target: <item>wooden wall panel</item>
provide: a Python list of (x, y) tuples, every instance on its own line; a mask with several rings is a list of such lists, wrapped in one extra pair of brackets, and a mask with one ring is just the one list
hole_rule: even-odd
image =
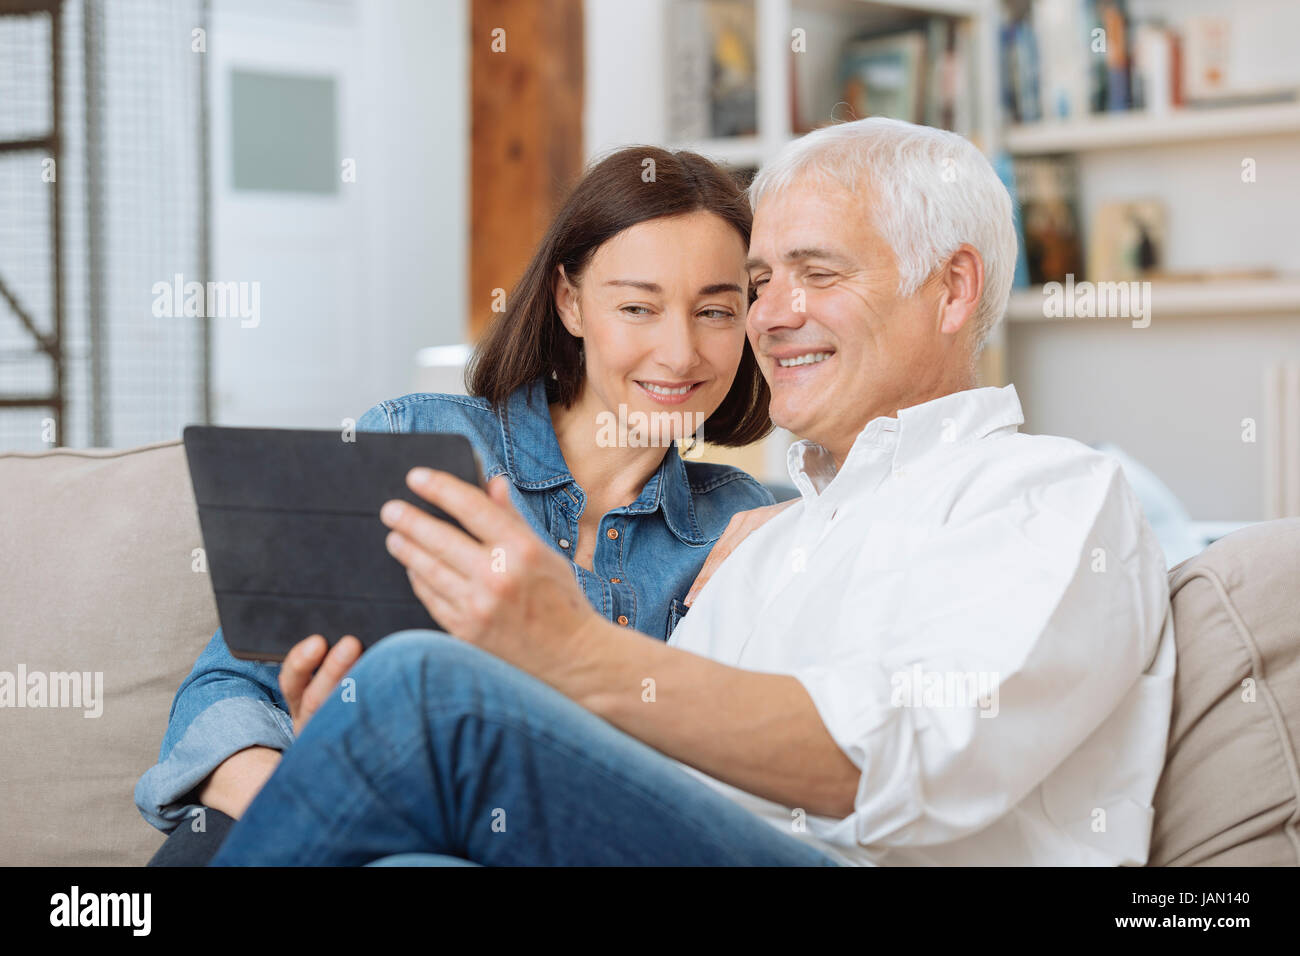
[[(493, 289), (512, 290), (566, 191), (581, 172), (583, 157), (582, 121), (584, 69), (582, 0), (471, 0), (471, 100), (469, 341), (474, 341), (492, 318)], [(493, 52), (493, 30), (504, 30), (504, 52)]]

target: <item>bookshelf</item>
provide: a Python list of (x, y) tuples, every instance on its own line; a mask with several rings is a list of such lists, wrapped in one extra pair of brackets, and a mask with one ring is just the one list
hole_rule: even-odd
[[(1155, 201), (1163, 206), (1166, 225), (1157, 275), (1150, 278), (1149, 327), (1132, 328), (1131, 319), (1047, 317), (1041, 285), (1014, 291), (1002, 326), (1006, 376), (1017, 384), (1026, 412), (1026, 430), (1115, 442), (1156, 472), (1205, 526), (1229, 530), (1251, 521), (1280, 516), (1278, 488), (1300, 483), (1300, 472), (1282, 473), (1286, 424), (1300, 409), (1275, 387), (1280, 375), (1300, 358), (1300, 251), (1292, 237), (1300, 200), (1292, 182), (1300, 163), (1300, 101), (1283, 99), (1284, 90), (1300, 88), (1300, 66), (1277, 37), (1294, 35), (1300, 26), (1300, 9), (1287, 0), (1242, 0), (1229, 6), (1204, 0), (1126, 0), (1133, 20), (1162, 24), (1186, 39), (1195, 17), (1225, 18), (1230, 36), (1227, 78), (1238, 99), (1211, 105), (1075, 114), (1077, 118), (1005, 125), (1002, 144), (1018, 163), (1063, 158), (1074, 165), (1077, 177), (1076, 207), (1085, 247), (1096, 234), (1098, 215), (1110, 204)], [(1099, 282), (1112, 278), (1085, 258), (1081, 278)], [(1242, 424), (1258, 425), (1258, 436), (1243, 438)], [(1246, 161), (1259, 175), (1242, 175)], [(1262, 102), (1244, 105), (1251, 92)]]

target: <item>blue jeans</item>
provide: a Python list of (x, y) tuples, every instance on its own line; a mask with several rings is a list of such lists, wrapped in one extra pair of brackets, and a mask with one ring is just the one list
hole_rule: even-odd
[(404, 863), (510, 865), (837, 865), (835, 859), (740, 807), (654, 749), (619, 730), (544, 683), (488, 653), (435, 630), (407, 630), (390, 635), (367, 651), (350, 671), (354, 693), (342, 684), (316, 713), (226, 839), (211, 865), (399, 865)]

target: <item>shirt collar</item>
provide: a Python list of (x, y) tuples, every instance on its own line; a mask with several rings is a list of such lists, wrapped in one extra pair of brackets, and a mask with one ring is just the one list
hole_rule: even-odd
[[(870, 421), (857, 436), (841, 470), (852, 472), (878, 461), (889, 454), (894, 472), (900, 473), (932, 456), (985, 437), (998, 430), (1017, 427), (1025, 421), (1014, 384), (1001, 387), (985, 387), (958, 391), (899, 411), (897, 417), (881, 416)], [(821, 493), (837, 474), (833, 456), (818, 443), (803, 439), (791, 445), (787, 453), (787, 465), (792, 480), (805, 498)]]
[[(516, 486), (525, 490), (543, 490), (568, 484), (572, 495), (580, 503), (586, 496), (571, 474), (557, 440), (550, 415), (545, 377), (539, 377), (513, 391), (497, 410), (502, 434), (506, 471)], [(660, 466), (647, 482), (638, 498), (627, 507), (627, 514), (646, 514), (661, 508), (666, 523), (675, 536), (685, 543), (698, 546), (711, 541), (700, 528), (695, 515), (689, 474), (674, 442), (668, 448)]]

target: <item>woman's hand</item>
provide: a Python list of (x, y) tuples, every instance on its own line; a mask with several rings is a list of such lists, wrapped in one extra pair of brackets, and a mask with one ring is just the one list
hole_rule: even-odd
[(279, 675), (279, 684), (290, 710), (295, 737), (300, 735), (305, 724), (324, 702), (362, 652), (360, 640), (352, 635), (345, 635), (326, 655), (327, 643), (322, 635), (314, 634), (295, 645), (282, 663)]
[(728, 556), (733, 552), (746, 537), (777, 514), (797, 502), (800, 498), (792, 498), (786, 501), (734, 514), (723, 534), (715, 544), (684, 600), (687, 606), (691, 605), (704, 585)]

